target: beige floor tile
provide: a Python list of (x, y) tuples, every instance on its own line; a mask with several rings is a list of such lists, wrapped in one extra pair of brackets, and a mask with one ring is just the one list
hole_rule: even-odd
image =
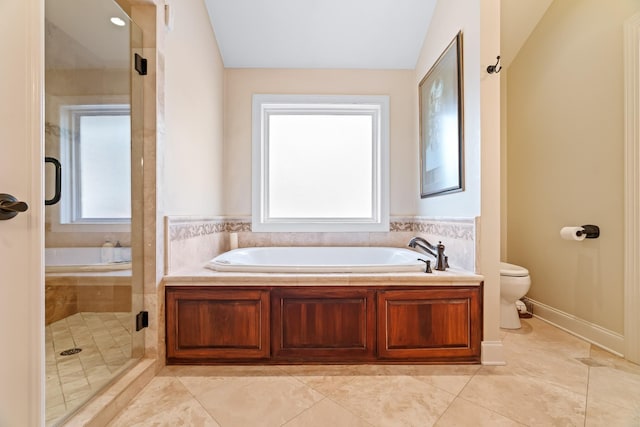
[(636, 408), (634, 409), (618, 406), (609, 402), (589, 398), (587, 402), (587, 409), (585, 427), (613, 426), (620, 427), (636, 427), (640, 426), (640, 409)]
[(428, 365), (426, 366), (414, 366), (411, 374), (414, 378), (427, 383), (457, 396), (463, 388), (478, 371), (481, 365)]
[(333, 392), (330, 399), (357, 415), (361, 417), (374, 426), (428, 426), (433, 424), (447, 408), (455, 396), (423, 382), (407, 376), (364, 376), (356, 378)]
[(567, 355), (563, 350), (557, 350), (555, 346), (550, 346), (546, 348), (530, 347), (519, 345), (505, 344), (504, 352), (507, 363), (506, 369), (510, 374), (534, 377), (560, 387), (567, 388), (575, 393), (586, 394), (588, 381), (589, 367), (578, 358)]
[(469, 401), (524, 424), (534, 426), (580, 426), (584, 425), (586, 395), (573, 392), (567, 388), (559, 387), (548, 382), (537, 378), (512, 374), (504, 367), (483, 367), (471, 380), (462, 391), (459, 396)]
[(435, 425), (437, 427), (516, 427), (524, 425), (501, 415), (497, 413), (461, 398), (456, 398)]
[(64, 404), (52, 405), (48, 406), (46, 412), (46, 426), (53, 424), (54, 421), (66, 414), (67, 409), (66, 405)]
[(285, 372), (322, 394), (328, 396), (341, 387), (352, 381), (358, 376), (353, 374), (357, 372), (357, 368), (353, 366), (343, 365), (298, 365), (294, 366), (287, 366), (283, 368)]
[(632, 409), (640, 413), (640, 374), (632, 374), (615, 368), (607, 367), (590, 368), (589, 381), (588, 399), (587, 403), (600, 402), (606, 402), (617, 406)]
[(319, 401), (323, 399), (323, 395), (306, 386), (299, 381), (288, 376), (278, 376), (272, 377), (262, 376), (260, 377), (228, 377), (222, 382), (218, 382), (211, 390), (205, 390), (201, 383), (194, 387), (192, 382), (188, 387), (191, 391), (197, 391), (194, 395), (206, 410), (223, 426), (279, 426), (298, 415)]
[(240, 377), (233, 377), (213, 376), (209, 377), (203, 376), (182, 376), (176, 377), (192, 395), (199, 399), (211, 392), (218, 387), (224, 387), (226, 391), (240, 389), (251, 384), (255, 378), (246, 376)]
[(590, 353), (591, 345), (588, 343), (544, 321), (537, 318), (532, 318), (528, 319), (521, 319), (522, 328), (515, 330), (507, 330), (503, 340), (505, 346), (514, 346), (535, 349), (547, 350), (552, 349), (557, 352), (561, 352), (567, 357), (588, 357)]
[(129, 406), (107, 425), (111, 427), (156, 426), (165, 426), (169, 427), (180, 426), (209, 426), (214, 427), (219, 425), (203, 408), (199, 403), (176, 378), (166, 377), (155, 377)]
[(329, 399), (324, 399), (283, 425), (283, 427), (325, 427), (329, 426), (334, 427), (371, 427), (371, 425), (362, 419)]
[[(78, 313), (55, 322), (45, 327), (46, 347), (46, 374), (47, 378), (45, 399), (47, 403), (45, 406), (47, 423), (52, 425), (55, 419), (74, 410), (86, 401), (88, 397), (110, 381), (123, 367), (129, 360), (131, 334), (122, 328), (114, 335), (104, 329), (104, 319), (116, 319), (118, 314), (110, 313)], [(69, 356), (61, 356), (60, 351), (80, 347), (82, 352)], [(64, 396), (65, 411), (61, 412), (55, 396)], [(105, 355), (109, 356), (108, 365), (105, 359)]]

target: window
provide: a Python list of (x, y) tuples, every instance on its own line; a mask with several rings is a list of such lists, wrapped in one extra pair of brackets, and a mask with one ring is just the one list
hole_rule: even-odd
[(68, 129), (61, 141), (61, 159), (63, 167), (63, 187), (60, 211), (60, 224), (129, 224), (131, 216), (131, 170), (130, 149), (131, 133), (129, 104), (100, 104), (98, 105), (68, 105), (60, 107), (61, 117), (61, 129)]
[(253, 104), (253, 231), (388, 231), (388, 96), (340, 96), (254, 95)]

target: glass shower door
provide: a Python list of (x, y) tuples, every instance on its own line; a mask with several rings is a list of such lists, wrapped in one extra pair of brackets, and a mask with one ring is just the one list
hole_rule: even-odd
[(134, 68), (134, 55), (142, 50), (142, 32), (112, 0), (45, 0), (45, 171), (45, 188), (47, 200), (45, 211), (45, 281), (46, 425), (58, 425), (115, 378), (127, 370), (143, 353), (143, 331), (136, 331), (136, 314), (142, 310), (142, 241), (140, 231), (142, 210), (142, 77)]

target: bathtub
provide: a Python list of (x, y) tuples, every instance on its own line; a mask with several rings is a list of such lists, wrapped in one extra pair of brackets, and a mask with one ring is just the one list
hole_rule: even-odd
[(75, 272), (102, 272), (123, 270), (127, 270), (131, 269), (131, 247), (108, 248), (108, 258), (113, 261), (108, 262), (105, 258), (105, 254), (102, 247), (83, 247), (81, 248), (45, 248), (45, 273), (52, 273)]
[(426, 255), (404, 248), (380, 247), (254, 247), (235, 249), (224, 253), (214, 258), (207, 263), (207, 267), (220, 272), (303, 273), (374, 273), (397, 272), (415, 272), (424, 271), (426, 265), (417, 258), (427, 259)]

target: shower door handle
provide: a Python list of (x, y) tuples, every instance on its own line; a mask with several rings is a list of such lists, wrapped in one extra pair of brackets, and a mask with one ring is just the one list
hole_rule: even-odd
[(61, 197), (61, 165), (59, 161), (55, 158), (51, 157), (45, 157), (45, 163), (53, 163), (55, 170), (55, 192), (53, 198), (45, 200), (45, 205), (53, 205), (59, 202)]
[(28, 208), (27, 203), (18, 200), (13, 196), (9, 194), (0, 193), (0, 220), (6, 220), (10, 219), (14, 217), (21, 212), (25, 212)]

